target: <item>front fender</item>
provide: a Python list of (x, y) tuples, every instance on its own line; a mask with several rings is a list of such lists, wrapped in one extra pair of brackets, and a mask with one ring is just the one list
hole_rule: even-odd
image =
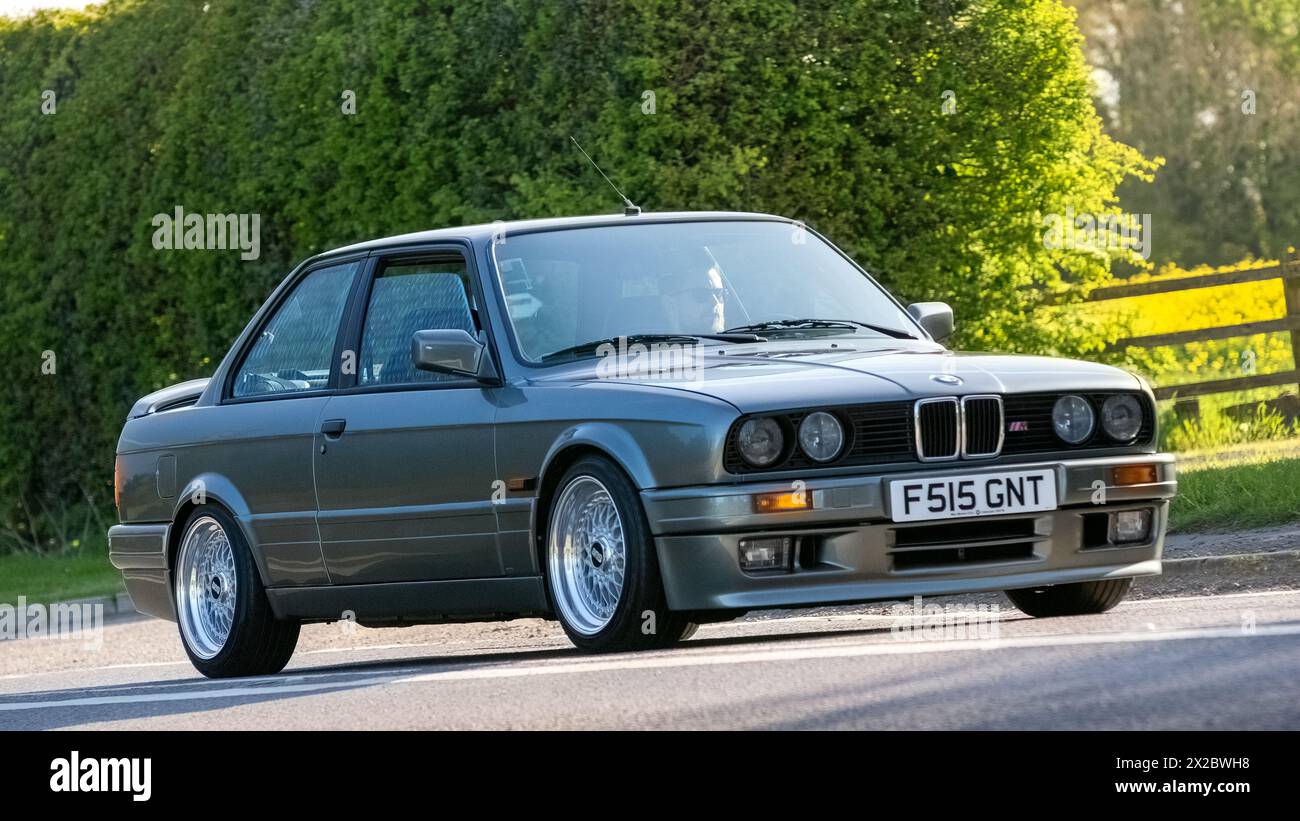
[(608, 422), (589, 421), (576, 424), (563, 431), (553, 443), (544, 458), (540, 475), (545, 476), (549, 473), (557, 457), (570, 448), (582, 446), (594, 448), (603, 452), (616, 462), (631, 478), (638, 491), (659, 486), (659, 482), (640, 445), (628, 431), (616, 424)]

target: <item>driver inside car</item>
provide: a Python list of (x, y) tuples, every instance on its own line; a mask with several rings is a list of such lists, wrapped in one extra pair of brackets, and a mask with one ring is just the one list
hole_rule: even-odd
[(689, 333), (720, 333), (726, 328), (725, 311), (727, 292), (720, 273), (716, 267), (710, 267), (704, 271), (668, 275), (660, 280), (660, 303), (669, 321), (668, 327), (674, 332)]

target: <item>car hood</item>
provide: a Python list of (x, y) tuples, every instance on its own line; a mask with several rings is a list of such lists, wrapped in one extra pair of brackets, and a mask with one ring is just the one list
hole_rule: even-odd
[(573, 363), (532, 381), (537, 384), (558, 383), (638, 384), (705, 394), (729, 403), (746, 413), (814, 406), (905, 400), (940, 395), (998, 394), (1056, 391), (1141, 390), (1140, 380), (1125, 371), (1097, 363), (1037, 356), (953, 352), (928, 342), (901, 341), (885, 345), (865, 345), (857, 340), (831, 340), (716, 346), (705, 346), (700, 365), (671, 374), (646, 374), (631, 357), (622, 370), (596, 360)]

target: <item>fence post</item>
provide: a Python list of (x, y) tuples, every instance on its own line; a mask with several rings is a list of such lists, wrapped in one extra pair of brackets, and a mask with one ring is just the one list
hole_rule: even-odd
[(1199, 399), (1196, 397), (1182, 398), (1175, 399), (1173, 407), (1176, 420), (1180, 422), (1189, 421), (1195, 421), (1199, 420)]
[[(1280, 259), (1281, 272), (1285, 298), (1286, 316), (1290, 319), (1300, 321), (1300, 278), (1290, 279), (1292, 269), (1291, 262), (1288, 258), (1290, 249), (1284, 245)], [(1293, 368), (1300, 372), (1300, 328), (1293, 328), (1290, 335), (1292, 348)]]

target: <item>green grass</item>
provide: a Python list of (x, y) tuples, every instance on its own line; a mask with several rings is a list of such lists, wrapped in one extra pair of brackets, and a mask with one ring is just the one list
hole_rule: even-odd
[(115, 594), (124, 589), (120, 573), (109, 563), (106, 551), (89, 549), (58, 554), (45, 554), (26, 552), (0, 556), (0, 604), (16, 604), (18, 596), (25, 596), (28, 603), (41, 603)]
[(1300, 441), (1288, 440), (1227, 449), (1219, 452), (1192, 452), (1180, 458), (1178, 495), (1172, 504), (1170, 527), (1175, 532), (1206, 530), (1231, 530), (1280, 525), (1300, 521)]
[[(1254, 391), (1203, 397), (1199, 399), (1200, 414), (1194, 419), (1180, 419), (1176, 417), (1172, 400), (1161, 403), (1160, 418), (1161, 448), (1179, 453), (1200, 450), (1209, 450), (1250, 443), (1292, 439), (1300, 435), (1300, 423), (1289, 422), (1263, 404), (1264, 399), (1276, 398), (1277, 390), (1261, 389)], [(1230, 419), (1225, 413), (1229, 407), (1246, 404), (1257, 401), (1254, 415), (1244, 420)]]

